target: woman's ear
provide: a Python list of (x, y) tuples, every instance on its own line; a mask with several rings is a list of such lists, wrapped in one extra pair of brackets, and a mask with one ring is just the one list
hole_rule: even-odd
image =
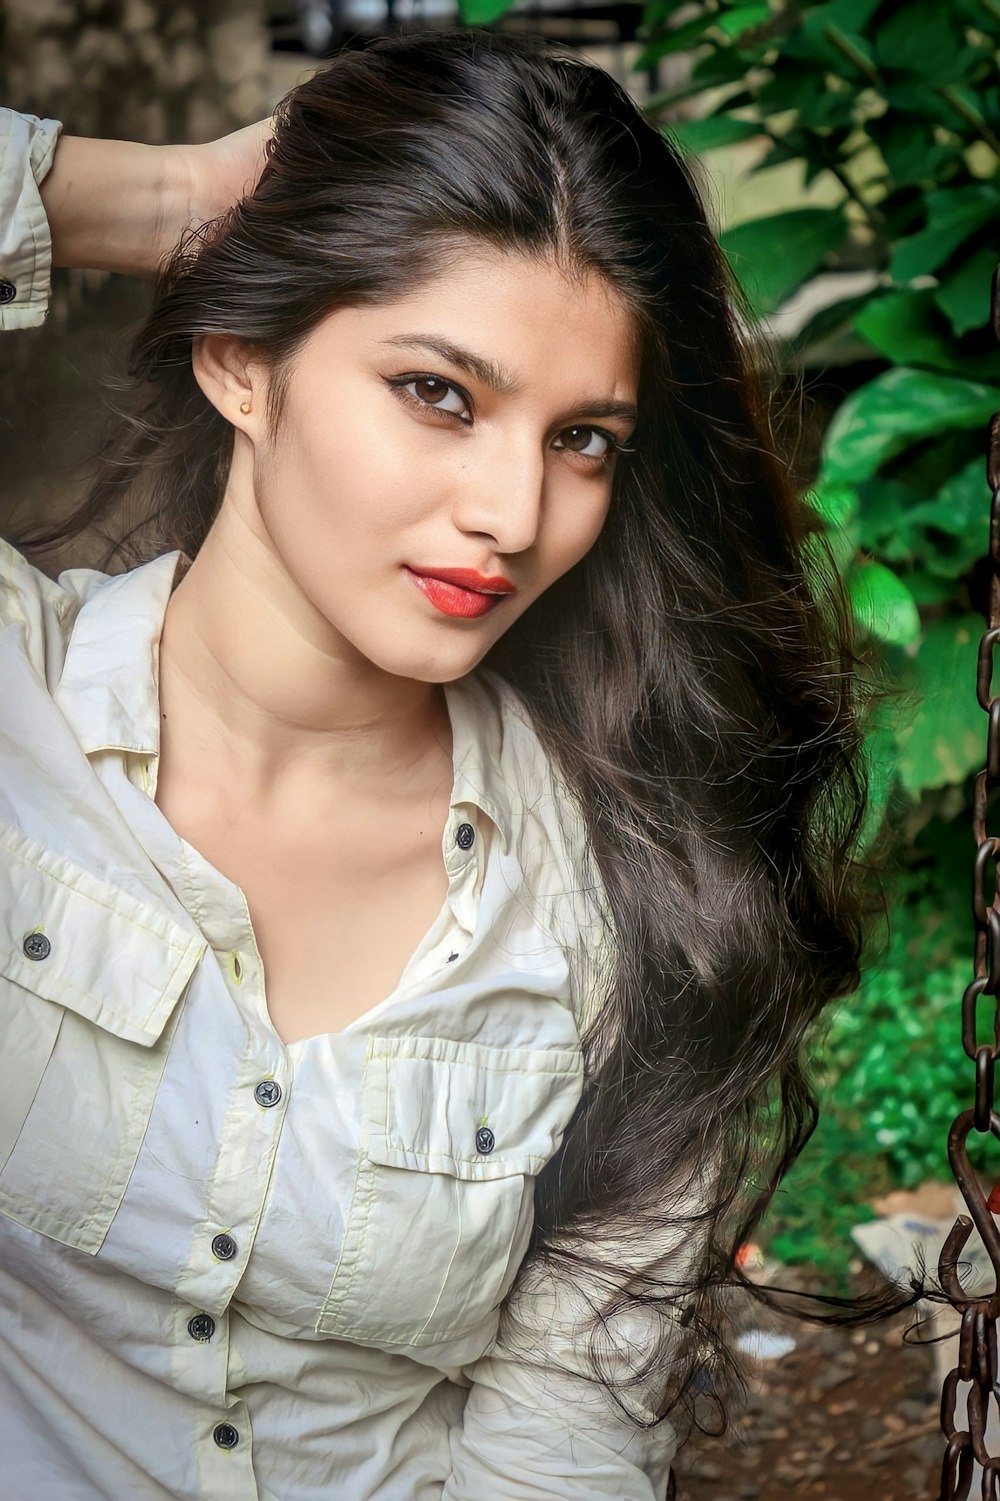
[(246, 347), (241, 340), (222, 334), (196, 335), (192, 347), (192, 367), (195, 378), (206, 397), (226, 420), (244, 430), (248, 428), (247, 418), (262, 398), (261, 371), (248, 359)]

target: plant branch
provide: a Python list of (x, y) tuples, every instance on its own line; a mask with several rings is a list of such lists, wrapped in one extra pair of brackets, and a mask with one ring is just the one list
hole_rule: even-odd
[(877, 88), (881, 88), (881, 79), (876, 69), (869, 59), (850, 39), (839, 27), (832, 23), (828, 23), (822, 29), (824, 39), (831, 43), (867, 80)]
[(971, 125), (978, 136), (1000, 157), (1000, 141), (979, 112), (971, 105), (950, 85), (940, 85), (935, 89), (967, 123)]
[[(880, 240), (884, 238), (885, 219), (877, 208), (868, 202), (850, 180), (837, 160), (831, 160), (828, 151), (817, 149), (816, 154), (821, 163), (822, 169), (831, 173), (839, 183), (848, 198), (860, 208), (873, 231)], [(782, 137), (778, 135), (765, 122), (759, 122), (761, 132), (772, 144), (781, 146), (785, 144)], [(815, 148), (822, 148), (825, 144), (820, 137), (812, 136)]]

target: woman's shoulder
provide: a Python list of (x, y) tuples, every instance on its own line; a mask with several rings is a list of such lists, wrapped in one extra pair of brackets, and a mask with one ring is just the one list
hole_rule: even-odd
[(54, 580), (32, 563), (10, 542), (0, 537), (0, 628), (13, 639), (21, 654), (27, 657), (37, 674), (51, 686), (58, 680), (67, 645), (78, 612), (89, 597), (110, 576), (96, 569), (78, 568), (65, 570)]
[(52, 683), (59, 670), (73, 622), (81, 601), (66, 584), (52, 579), (35, 566), (12, 544), (0, 537), (0, 626), (8, 640), (23, 655), (27, 657), (37, 674)]

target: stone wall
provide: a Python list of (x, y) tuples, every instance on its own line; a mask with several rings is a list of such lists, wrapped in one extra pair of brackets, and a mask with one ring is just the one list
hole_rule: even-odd
[[(268, 40), (263, 0), (6, 0), (0, 12), (0, 100), (9, 107), (62, 120), (66, 134), (103, 136), (154, 143), (207, 141), (269, 113)], [(149, 285), (106, 273), (55, 271), (50, 315), (42, 328), (0, 334), (0, 530), (16, 509), (32, 516), (65, 506), (80, 494), (95, 433), (105, 411), (98, 388), (102, 371), (121, 359), (129, 330), (148, 307)]]

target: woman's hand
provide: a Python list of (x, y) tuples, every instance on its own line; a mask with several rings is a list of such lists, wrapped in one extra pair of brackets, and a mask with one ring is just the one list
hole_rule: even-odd
[(181, 232), (192, 223), (201, 224), (225, 212), (236, 202), (253, 191), (266, 162), (265, 145), (273, 132), (273, 119), (267, 118), (207, 144), (172, 148), (183, 163), (189, 185), (189, 197), (185, 219), (181, 225), (166, 226), (168, 240), (173, 235), (168, 251), (179, 240)]
[(253, 189), (266, 162), (264, 147), (274, 124), (268, 118), (205, 145), (160, 147), (122, 141), (61, 135), (40, 190), (52, 236), (53, 265), (108, 270), (145, 278), (154, 276), (187, 229), (220, 215)]

